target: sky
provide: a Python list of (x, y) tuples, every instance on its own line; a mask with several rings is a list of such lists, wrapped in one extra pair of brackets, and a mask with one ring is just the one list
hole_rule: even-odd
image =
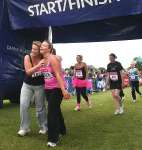
[(62, 61), (63, 68), (67, 68), (76, 63), (76, 55), (80, 54), (83, 55), (83, 59), (87, 64), (88, 65), (92, 65), (96, 67), (96, 68), (101, 67), (106, 67), (109, 62), (108, 54), (109, 55), (110, 53), (114, 53), (118, 56), (117, 61), (119, 61), (121, 62), (123, 67), (125, 68), (129, 67), (134, 57), (137, 57), (142, 56), (142, 40), (130, 40), (128, 41), (120, 41), (106, 42), (102, 42), (84, 43), (79, 43), (61, 44), (55, 44), (54, 46), (57, 52), (58, 53), (56, 54), (61, 56), (63, 60)]

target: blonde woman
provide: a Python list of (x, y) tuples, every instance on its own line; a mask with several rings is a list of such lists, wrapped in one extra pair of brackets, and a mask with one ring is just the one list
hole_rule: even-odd
[(41, 67), (41, 71), (42, 71), (44, 75), (45, 85), (45, 90), (46, 96), (48, 103), (48, 116), (47, 114), (48, 122), (48, 141), (47, 145), (50, 147), (56, 147), (59, 140), (60, 135), (65, 135), (66, 133), (66, 129), (63, 116), (61, 110), (61, 105), (63, 97), (66, 99), (69, 99), (70, 97), (69, 93), (66, 91), (65, 86), (65, 82), (64, 82), (62, 70), (61, 65), (61, 60), (60, 62), (56, 55), (51, 54), (52, 52), (52, 45), (51, 43), (47, 41), (43, 41), (43, 42), (41, 45), (40, 51), (43, 56), (43, 60), (40, 62), (44, 65)]
[(28, 110), (30, 105), (30, 102), (34, 95), (35, 100), (36, 110), (36, 114), (38, 119), (40, 130), (39, 129), (39, 134), (46, 134), (47, 130), (47, 123), (46, 114), (45, 101), (44, 84), (44, 80), (43, 76), (39, 70), (42, 64), (40, 61), (41, 61), (42, 57), (40, 53), (40, 50), (41, 42), (37, 41), (34, 41), (32, 44), (32, 48), (30, 54), (25, 56), (24, 61), (25, 72), (25, 76), (23, 84), (21, 91), (20, 100), (20, 120), (21, 118), (20, 130), (18, 131), (18, 135), (23, 136), (25, 136), (29, 131), (30, 133), (30, 119)]

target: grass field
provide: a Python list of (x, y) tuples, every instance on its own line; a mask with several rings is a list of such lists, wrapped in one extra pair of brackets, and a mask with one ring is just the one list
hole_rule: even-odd
[[(82, 107), (80, 112), (76, 112), (73, 110), (75, 105), (75, 99), (73, 98), (72, 100), (63, 102), (62, 107), (63, 112), (68, 132), (66, 136), (62, 138), (57, 148), (53, 148), (59, 150), (142, 150), (142, 97), (138, 96), (137, 102), (132, 104), (130, 94), (130, 89), (125, 89), (126, 98), (125, 99), (125, 113), (120, 116), (113, 116), (114, 111), (114, 107), (110, 92), (100, 93), (95, 93), (92, 98), (93, 103), (93, 107), (90, 109), (88, 109), (85, 103), (82, 103)], [(46, 146), (47, 137), (42, 135), (38, 135), (38, 128), (37, 121), (35, 117), (35, 108), (30, 108), (32, 121), (31, 127), (32, 131), (28, 136), (22, 137), (18, 137), (17, 133), (19, 126), (19, 105), (13, 105), (6, 103), (3, 109), (0, 109), (0, 150), (44, 150), (51, 149)]]

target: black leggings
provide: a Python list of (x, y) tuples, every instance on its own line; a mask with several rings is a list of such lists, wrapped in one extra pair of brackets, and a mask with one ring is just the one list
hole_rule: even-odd
[(64, 123), (64, 119), (62, 114), (60, 106), (62, 101), (63, 97), (61, 90), (61, 89), (56, 88), (56, 89), (47, 90), (45, 91), (47, 100), (48, 102), (48, 112), (47, 116), (48, 124), (48, 141), (51, 142), (57, 143), (59, 139), (59, 135), (62, 134), (66, 134), (66, 128)]
[(76, 87), (76, 91), (77, 99), (77, 104), (80, 104), (81, 100), (81, 94), (82, 96), (85, 100), (87, 102), (88, 102), (88, 98), (86, 90), (86, 87)]
[(131, 92), (133, 100), (136, 100), (136, 93), (134, 92), (137, 92), (140, 96), (141, 94), (141, 92), (139, 90), (139, 81), (131, 81)]

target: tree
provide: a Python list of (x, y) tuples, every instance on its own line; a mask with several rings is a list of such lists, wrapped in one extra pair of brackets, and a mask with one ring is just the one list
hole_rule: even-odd
[(106, 69), (103, 67), (99, 67), (98, 70), (102, 73), (106, 72)]
[(142, 71), (142, 57), (136, 57), (132, 60), (136, 62), (136, 66), (138, 69), (138, 70)]

